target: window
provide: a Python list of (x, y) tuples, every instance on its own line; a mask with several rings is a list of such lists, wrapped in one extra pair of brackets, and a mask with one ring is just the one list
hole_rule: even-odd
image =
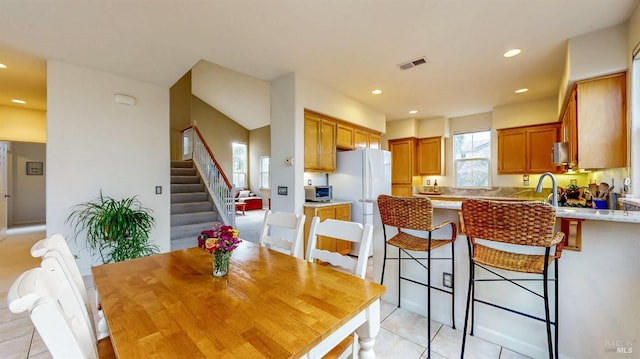
[(260, 188), (265, 189), (269, 189), (270, 187), (270, 157), (266, 156), (261, 156), (260, 159)]
[(491, 146), (491, 133), (489, 129), (483, 131), (471, 132), (459, 134), (454, 134), (453, 139), (454, 165), (455, 171), (455, 187), (488, 187), (490, 184), (490, 168)]
[(247, 145), (243, 143), (232, 143), (233, 157), (233, 176), (232, 181), (234, 187), (238, 187), (247, 188), (247, 183), (246, 179), (247, 177)]

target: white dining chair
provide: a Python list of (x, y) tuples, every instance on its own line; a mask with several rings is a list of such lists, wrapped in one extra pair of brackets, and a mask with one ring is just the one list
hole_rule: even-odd
[[(98, 305), (98, 315), (99, 319), (97, 327), (96, 327), (93, 315), (93, 309), (81, 274), (74, 257), (64, 237), (60, 234), (55, 234), (51, 236), (40, 240), (33, 245), (31, 249), (31, 255), (36, 258), (53, 258), (57, 259), (61, 266), (65, 275), (74, 286), (83, 301), (90, 318), (92, 328), (97, 331), (97, 338), (100, 339), (109, 336), (109, 330), (102, 311)], [(96, 303), (100, 302), (96, 291)]]
[[(372, 246), (373, 230), (373, 226), (370, 224), (363, 225), (359, 223), (330, 219), (320, 222), (320, 218), (316, 216), (312, 220), (310, 230), (307, 252), (307, 261), (312, 262), (318, 260), (339, 268), (363, 279), (365, 279), (370, 248)], [(358, 255), (356, 258), (327, 250), (317, 248), (318, 236), (324, 236), (360, 244)], [(355, 333), (348, 336), (328, 353), (324, 358), (346, 358), (359, 350), (358, 345), (357, 334)]]
[(14, 313), (29, 311), (31, 320), (53, 358), (87, 358), (91, 359), (106, 358), (116, 358), (109, 337), (96, 341), (94, 331), (88, 318), (84, 304), (73, 288), (74, 284), (69, 281), (55, 258), (45, 258), (41, 267), (31, 269), (20, 275), (12, 285), (7, 296), (9, 310)]
[(259, 242), (260, 245), (304, 260), (303, 239), (303, 229), (306, 216), (302, 214), (283, 212), (274, 212), (267, 210), (264, 217), (262, 229)]

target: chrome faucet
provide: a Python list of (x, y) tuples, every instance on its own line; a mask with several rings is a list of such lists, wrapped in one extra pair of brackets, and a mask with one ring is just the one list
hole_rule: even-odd
[(542, 174), (541, 175), (537, 185), (536, 192), (541, 193), (542, 191), (542, 184), (544, 177), (548, 176), (551, 178), (552, 184), (552, 203), (554, 207), (558, 207), (557, 185), (556, 179), (554, 175), (550, 172), (546, 172)]

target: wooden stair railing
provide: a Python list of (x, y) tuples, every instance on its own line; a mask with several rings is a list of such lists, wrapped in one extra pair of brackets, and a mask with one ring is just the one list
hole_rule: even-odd
[(235, 190), (217, 161), (210, 148), (207, 144), (198, 128), (194, 125), (182, 130), (183, 146), (183, 160), (192, 159), (212, 199), (218, 210), (219, 216), (224, 224), (235, 226)]

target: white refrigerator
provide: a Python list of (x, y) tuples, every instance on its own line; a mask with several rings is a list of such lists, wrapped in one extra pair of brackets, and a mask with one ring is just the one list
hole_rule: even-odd
[[(336, 172), (329, 175), (329, 183), (333, 188), (333, 199), (337, 201), (348, 201), (352, 203), (351, 218), (353, 222), (374, 224), (374, 233), (373, 244), (383, 240), (379, 216), (377, 209), (377, 197), (382, 194), (391, 194), (391, 152), (383, 150), (363, 148), (354, 150), (338, 152), (336, 156)], [(359, 246), (357, 245), (352, 248), (352, 254), (358, 254)], [(373, 254), (374, 245), (372, 245), (370, 255)]]

